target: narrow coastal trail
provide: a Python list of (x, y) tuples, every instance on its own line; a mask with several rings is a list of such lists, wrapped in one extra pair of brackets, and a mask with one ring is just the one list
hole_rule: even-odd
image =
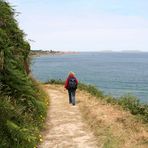
[(67, 92), (63, 90), (62, 86), (55, 87), (57, 86), (53, 85), (46, 85), (45, 88), (48, 93), (50, 97), (50, 107), (48, 113), (44, 130), (42, 133), (43, 137), (43, 141), (39, 146), (39, 148), (98, 148), (97, 143), (95, 138), (93, 134), (90, 130), (87, 125), (83, 120), (78, 106), (72, 106), (72, 105), (68, 103), (68, 97)]
[(64, 90), (62, 85), (49, 85), (49, 84), (44, 86), (44, 87), (48, 94), (50, 98), (50, 106), (48, 112), (44, 129), (42, 132), (43, 139), (42, 143), (37, 148), (99, 148), (118, 148), (116, 147), (125, 148), (148, 148), (148, 124), (144, 124), (139, 120), (138, 120), (132, 115), (128, 111), (124, 111), (120, 106), (110, 104), (104, 101), (99, 100), (92, 96), (88, 93), (83, 91), (77, 90), (77, 102), (76, 106), (69, 105), (67, 91)]

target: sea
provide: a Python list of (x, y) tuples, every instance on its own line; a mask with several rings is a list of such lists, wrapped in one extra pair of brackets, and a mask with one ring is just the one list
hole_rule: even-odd
[(60, 79), (65, 80), (69, 72), (73, 71), (80, 82), (88, 84), (94, 85), (101, 90), (107, 95), (111, 95), (115, 97), (119, 97), (125, 95), (130, 94), (137, 97), (143, 103), (148, 103), (148, 53), (146, 52), (129, 53), (123, 52), (81, 52), (79, 53), (69, 54), (53, 55), (49, 55), (37, 57), (32, 57), (31, 68), (32, 73), (35, 78), (42, 82), (46, 82), (51, 79)]

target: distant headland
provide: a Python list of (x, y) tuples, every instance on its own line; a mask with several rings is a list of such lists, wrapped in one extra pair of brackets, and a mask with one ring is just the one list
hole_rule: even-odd
[(57, 55), (70, 54), (76, 54), (80, 52), (71, 52), (67, 51), (69, 52), (65, 51), (61, 51), (49, 50), (31, 50), (30, 55), (31, 56), (38, 56), (51, 55), (52, 56)]

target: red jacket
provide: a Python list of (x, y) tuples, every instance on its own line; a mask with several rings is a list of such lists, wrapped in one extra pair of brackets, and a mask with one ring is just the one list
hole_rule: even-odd
[(65, 87), (67, 90), (68, 88), (68, 83), (70, 78), (75, 78), (76, 82), (77, 85), (78, 83), (78, 82), (77, 78), (73, 75), (69, 75), (65, 82), (64, 88)]

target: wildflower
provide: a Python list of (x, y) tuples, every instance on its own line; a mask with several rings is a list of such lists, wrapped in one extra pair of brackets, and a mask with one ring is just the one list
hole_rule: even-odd
[(41, 143), (43, 140), (42, 138), (39, 139)]

